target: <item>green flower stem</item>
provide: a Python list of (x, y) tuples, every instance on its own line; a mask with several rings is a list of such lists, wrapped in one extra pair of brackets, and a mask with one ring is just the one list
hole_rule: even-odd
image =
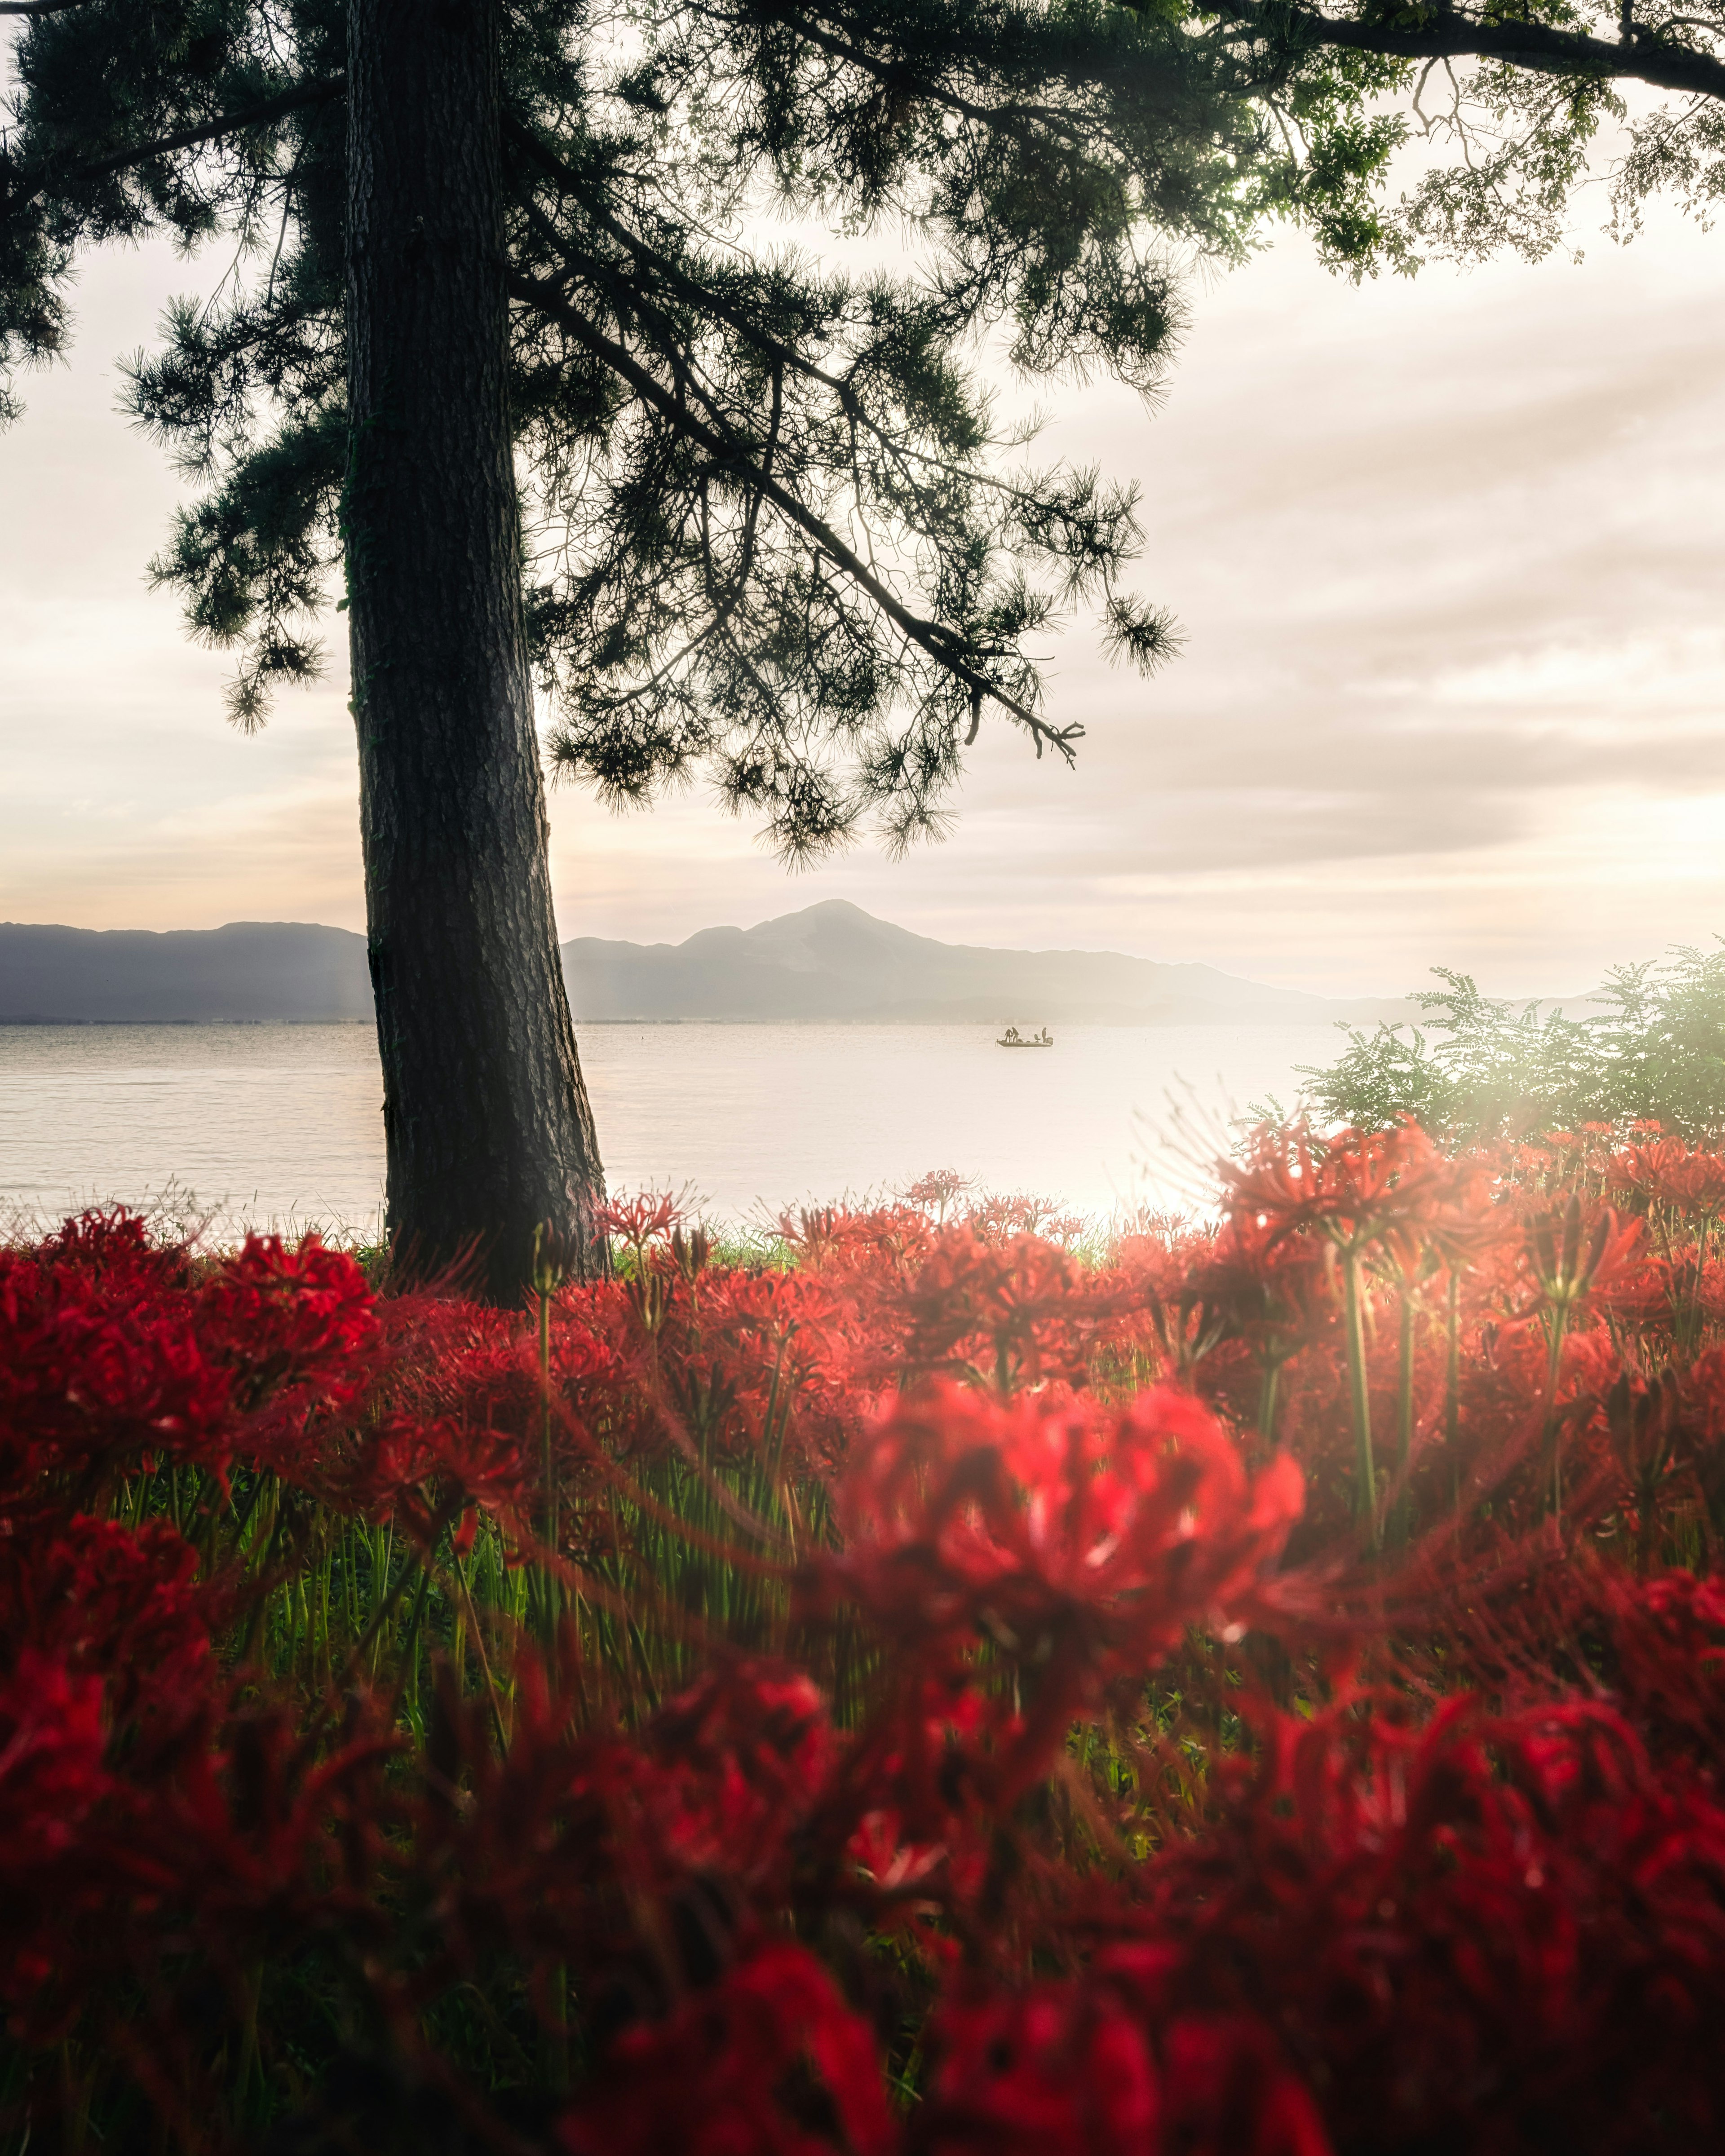
[(1365, 1354), (1358, 1253), (1349, 1248), (1343, 1255), (1346, 1342), (1357, 1462), (1356, 1517), (1364, 1528), (1368, 1548), (1376, 1553), (1380, 1541), (1376, 1515), (1376, 1482)]

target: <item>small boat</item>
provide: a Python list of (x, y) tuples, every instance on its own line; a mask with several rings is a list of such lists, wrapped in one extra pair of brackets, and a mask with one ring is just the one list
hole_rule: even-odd
[(1015, 1026), (1009, 1026), (1003, 1036), (998, 1037), (996, 1045), (1008, 1048), (1051, 1048), (1054, 1044), (1053, 1038), (1045, 1026), (1038, 1034), (1021, 1035)]

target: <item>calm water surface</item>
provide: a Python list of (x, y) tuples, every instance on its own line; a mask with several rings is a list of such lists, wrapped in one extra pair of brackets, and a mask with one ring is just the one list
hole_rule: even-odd
[[(933, 1167), (953, 1166), (988, 1189), (1042, 1192), (1086, 1213), (1105, 1214), (1134, 1203), (1194, 1202), (1200, 1190), (1170, 1111), (1213, 1127), (1271, 1093), (1290, 1103), (1300, 1087), (1294, 1066), (1332, 1062), (1343, 1043), (1331, 1027), (1065, 1028), (1050, 1052), (1003, 1052), (981, 1026), (691, 1024), (586, 1027), (581, 1048), (612, 1190), (694, 1186), (712, 1218), (737, 1223), (799, 1202), (889, 1191)], [(380, 1076), (368, 1024), (0, 1027), (0, 1212), (14, 1223), (98, 1200), (158, 1203), (165, 1189), (188, 1217), (208, 1212), (214, 1233), (320, 1224), (364, 1232), (379, 1220), (383, 1165)]]

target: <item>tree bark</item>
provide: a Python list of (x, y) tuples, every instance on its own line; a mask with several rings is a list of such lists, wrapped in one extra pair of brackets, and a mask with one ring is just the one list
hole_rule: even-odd
[(603, 1265), (604, 1245), (593, 1224), (603, 1181), (561, 970), (549, 881), (547, 818), (521, 611), (521, 540), (508, 414), (498, 0), (349, 0), (347, 88), (349, 209), (347, 261), (350, 461), (343, 514), (370, 960), (384, 1083), (388, 1230), (395, 1263), (411, 1278), (459, 1270), (496, 1301), (517, 1302), (547, 1235), (567, 1271), (584, 1276)]

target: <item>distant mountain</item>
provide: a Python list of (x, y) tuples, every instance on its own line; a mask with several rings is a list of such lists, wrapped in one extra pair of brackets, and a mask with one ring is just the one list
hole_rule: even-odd
[(652, 1019), (968, 1021), (1025, 1026), (1065, 1024), (1322, 1024), (1340, 1017), (1356, 1023), (1409, 1017), (1414, 1008), (1402, 999), (1334, 1000), (1244, 981), (1201, 964), (1164, 964), (1115, 953), (1078, 951), (1028, 952), (949, 945), (880, 921), (847, 901), (829, 901), (749, 928), (706, 929), (674, 946), (579, 938), (562, 946), (564, 970), (577, 1020)]
[(372, 1009), (364, 937), (348, 931), (299, 923), (232, 923), (211, 931), (107, 931), (0, 923), (0, 1021), (213, 1021), (371, 1019)]
[[(847, 901), (829, 901), (754, 927), (709, 928), (675, 946), (577, 938), (562, 947), (565, 973), (577, 1021), (649, 1019), (948, 1021), (1033, 1027), (1081, 1023), (1266, 1024), (1405, 1019), (1413, 1007), (1398, 999), (1337, 1000), (1253, 983), (1199, 964), (1165, 964), (1110, 952), (1016, 951), (949, 945), (879, 920)], [(153, 932), (0, 923), (0, 1022), (368, 1019), (372, 1006), (364, 937), (347, 931), (304, 923), (233, 923), (216, 930)]]

